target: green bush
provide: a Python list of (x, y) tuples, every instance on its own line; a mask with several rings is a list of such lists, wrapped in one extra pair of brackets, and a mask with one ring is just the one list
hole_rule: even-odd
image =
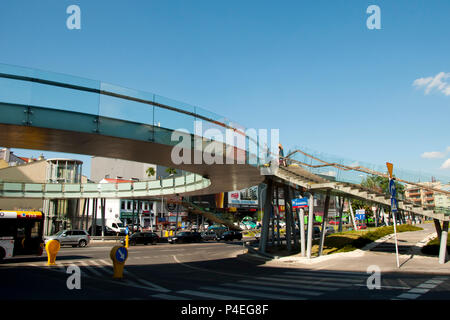
[[(325, 238), (324, 249), (326, 248), (327, 254), (341, 252), (348, 252), (353, 250), (362, 248), (368, 244), (377, 240), (387, 235), (394, 233), (394, 229), (393, 226), (386, 226), (384, 227), (380, 227), (370, 231), (352, 231), (333, 234)], [(405, 225), (407, 224), (397, 226), (397, 232), (402, 232), (415, 231), (422, 230), (422, 228), (411, 225)]]
[[(427, 245), (422, 248), (422, 253), (429, 255), (433, 255), (435, 256), (439, 255), (440, 247), (440, 245), (439, 238), (435, 238), (427, 243)], [(447, 252), (450, 253), (450, 237), (447, 241)]]

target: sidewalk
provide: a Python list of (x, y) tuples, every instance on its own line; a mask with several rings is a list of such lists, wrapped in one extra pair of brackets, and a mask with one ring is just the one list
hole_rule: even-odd
[(389, 235), (370, 244), (363, 248), (349, 252), (333, 254), (309, 259), (298, 254), (290, 256), (280, 257), (271, 256), (267, 254), (263, 256), (257, 253), (257, 250), (250, 248), (248, 255), (266, 260), (265, 265), (270, 266), (297, 268), (304, 268), (316, 270), (323, 269), (341, 271), (353, 271), (366, 272), (368, 267), (374, 265), (378, 266), (382, 272), (408, 272), (450, 274), (450, 260), (444, 264), (439, 264), (437, 256), (426, 256), (420, 252), (421, 247), (425, 245), (431, 238), (436, 235), (434, 224), (423, 224), (417, 225), (425, 230), (397, 233), (398, 246), (404, 250), (404, 254), (399, 254), (399, 260), (400, 268), (397, 268), (395, 249), (393, 252), (373, 251), (368, 251), (378, 246), (395, 246), (394, 234)]

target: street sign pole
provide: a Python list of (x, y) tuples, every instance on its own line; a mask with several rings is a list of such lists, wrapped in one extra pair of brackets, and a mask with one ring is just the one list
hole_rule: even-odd
[(396, 213), (398, 209), (397, 206), (396, 193), (395, 180), (394, 182), (392, 171), (393, 173), (393, 164), (389, 163), (386, 163), (388, 169), (389, 175), (389, 191), (391, 195), (391, 211), (393, 216), (394, 222), (394, 236), (396, 251), (396, 258), (397, 268), (400, 268), (399, 262), (398, 245), (396, 230)]

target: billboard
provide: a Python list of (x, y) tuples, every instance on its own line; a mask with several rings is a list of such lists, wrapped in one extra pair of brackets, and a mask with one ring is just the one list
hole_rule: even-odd
[(254, 187), (247, 188), (245, 189), (228, 192), (228, 206), (230, 207), (241, 206), (257, 206), (258, 204), (258, 186), (254, 186)]

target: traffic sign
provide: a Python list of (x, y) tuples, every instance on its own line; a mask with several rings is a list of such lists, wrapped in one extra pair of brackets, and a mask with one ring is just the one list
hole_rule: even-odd
[(117, 262), (121, 263), (125, 261), (127, 257), (127, 252), (128, 252), (126, 248), (124, 247), (119, 247), (116, 252), (115, 257)]
[(397, 212), (398, 210), (398, 203), (396, 198), (391, 198), (391, 211), (393, 212)]
[(395, 198), (396, 194), (396, 189), (395, 180), (391, 179), (389, 181), (389, 191), (391, 195), (391, 197)]
[(171, 212), (175, 211), (177, 207), (177, 204), (175, 203), (167, 203), (167, 209)]
[(308, 207), (308, 198), (294, 198), (296, 199), (292, 199), (292, 208), (303, 208)]
[(386, 162), (386, 165), (388, 169), (389, 175), (389, 176), (392, 180), (393, 174), (393, 164), (388, 162)]

